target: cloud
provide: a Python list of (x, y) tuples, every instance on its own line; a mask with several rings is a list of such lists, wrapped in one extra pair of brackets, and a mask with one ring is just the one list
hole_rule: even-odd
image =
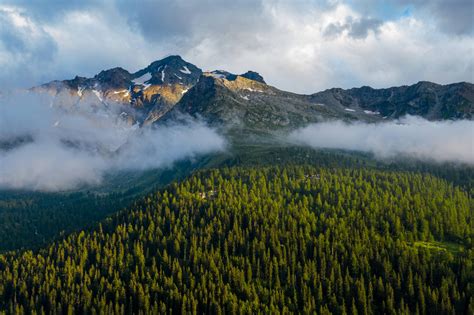
[[(0, 145), (0, 168), (0, 189), (21, 189), (45, 191), (59, 191), (73, 189), (86, 185), (98, 185), (107, 173), (128, 170), (142, 170), (168, 167), (178, 160), (192, 158), (199, 155), (224, 150), (226, 141), (215, 131), (199, 121), (189, 119), (183, 122), (170, 124), (156, 128), (141, 128), (130, 126), (119, 118), (120, 108), (118, 104), (91, 113), (85, 103), (76, 112), (59, 106), (50, 106), (51, 99), (28, 93), (23, 95), (16, 94), (0, 99)], [(25, 138), (25, 142), (14, 142)]]
[(374, 32), (376, 35), (379, 31), (379, 29), (383, 22), (377, 19), (366, 17), (355, 19), (348, 17), (344, 23), (330, 23), (324, 30), (323, 34), (328, 37), (333, 38), (339, 36), (346, 31), (348, 36), (357, 39), (362, 39), (368, 36), (370, 31)]
[(78, 150), (74, 150), (67, 147), (58, 142), (37, 140), (32, 143), (27, 144), (18, 148), (4, 153), (0, 151), (0, 188), (13, 189), (21, 189), (45, 191), (61, 191), (75, 188), (82, 185), (92, 185), (99, 184), (107, 167), (106, 161), (101, 157)]
[(49, 0), (40, 1), (22, 0), (3, 0), (1, 1), (5, 6), (14, 7), (18, 7), (22, 8), (30, 14), (35, 19), (41, 21), (50, 21), (59, 18), (66, 13), (73, 11), (84, 10), (99, 8), (104, 8), (106, 2), (101, 2), (90, 0), (71, 0), (67, 1)]
[[(329, 1), (249, 0), (225, 1), (209, 0), (199, 1), (169, 0), (136, 2), (123, 0), (99, 2), (89, 1), (44, 1), (40, 4), (34, 1), (4, 1), (0, 8), (18, 11), (41, 35), (41, 41), (7, 20), (0, 20), (0, 29), (8, 30), (8, 34), (0, 38), (0, 65), (8, 65), (0, 74), (0, 83), (3, 87), (16, 76), (15, 82), (24, 86), (35, 85), (49, 80), (71, 78), (76, 75), (91, 76), (106, 68), (118, 66), (135, 71), (168, 54), (179, 54), (191, 62), (206, 70), (223, 69), (236, 73), (254, 70), (262, 74), (268, 82), (276, 87), (296, 92), (311, 93), (331, 87), (350, 87), (368, 85), (379, 87), (410, 84), (423, 80), (444, 83), (473, 80), (474, 62), (472, 58), (474, 39), (472, 32), (472, 3), (461, 1), (402, 1), (376, 2), (372, 0), (356, 1)], [(13, 54), (14, 48), (31, 53)], [(31, 42), (33, 46), (24, 45)]]
[(424, 24), (430, 24), (436, 27), (436, 32), (452, 35), (465, 36), (472, 36), (474, 32), (474, 22), (472, 17), (474, 10), (474, 3), (470, 0), (452, 0), (448, 1), (442, 0), (388, 0), (384, 1), (374, 0), (361, 0), (350, 2), (353, 9), (364, 15), (368, 15), (375, 16), (386, 21), (393, 21), (397, 19), (401, 16), (410, 16), (424, 22)]
[(40, 26), (36, 24), (22, 11), (14, 8), (0, 7), (0, 65), (4, 76), (0, 82), (3, 89), (7, 87), (11, 88), (16, 86), (21, 85), (21, 81), (30, 76), (37, 76), (42, 78), (41, 69), (37, 67), (41, 63), (43, 66), (53, 62), (57, 49), (56, 43), (48, 33)]
[(452, 1), (436, 0), (427, 1), (419, 0), (405, 0), (398, 3), (402, 5), (407, 5), (410, 7), (422, 16), (426, 18), (432, 18), (441, 32), (458, 35), (473, 35), (474, 31), (474, 21), (473, 17), (474, 11), (474, 2), (470, 0), (450, 0)]
[(474, 140), (472, 136), (474, 131), (474, 121), (452, 121), (432, 122), (417, 117), (409, 116), (398, 121), (375, 124), (359, 123), (350, 124), (339, 121), (327, 122), (311, 125), (297, 130), (290, 134), (289, 138), (291, 142), (316, 148), (330, 148), (370, 152), (380, 159), (389, 158), (406, 157), (439, 162), (459, 162), (474, 165)]
[(250, 30), (255, 29), (268, 25), (268, 18), (264, 11), (264, 5), (262, 1), (246, 0), (224, 1), (212, 1), (206, 0), (200, 1), (178, 0), (144, 1), (130, 10), (130, 1), (118, 0), (117, 5), (118, 9), (126, 18), (132, 27), (140, 31), (148, 40), (161, 42), (172, 40), (180, 43), (183, 47), (190, 48), (209, 35), (223, 37), (231, 35), (235, 36), (242, 33), (250, 36)]

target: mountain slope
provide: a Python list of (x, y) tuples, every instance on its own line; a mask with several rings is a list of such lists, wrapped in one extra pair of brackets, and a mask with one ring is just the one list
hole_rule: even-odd
[(348, 108), (358, 111), (363, 111), (377, 113), (388, 118), (397, 118), (406, 115), (417, 115), (432, 120), (455, 119), (473, 119), (474, 115), (474, 84), (464, 82), (445, 85), (441, 85), (429, 82), (417, 82), (419, 83), (409, 86), (394, 87), (385, 89), (374, 89), (370, 87), (353, 88), (346, 90), (336, 88), (317, 93), (311, 95), (312, 100), (326, 104), (331, 107)]
[(182, 113), (203, 117), (211, 124), (230, 126), (234, 128), (242, 128), (256, 132), (266, 132), (284, 129), (291, 129), (303, 125), (328, 119), (334, 119), (376, 121), (382, 118), (374, 115), (356, 113), (335, 107), (330, 107), (312, 100), (311, 96), (285, 92), (265, 84), (262, 77), (257, 74), (256, 80), (250, 79), (241, 75), (236, 75), (221, 71), (215, 71), (202, 75), (197, 84), (187, 92), (168, 114), (165, 119), (171, 119)]

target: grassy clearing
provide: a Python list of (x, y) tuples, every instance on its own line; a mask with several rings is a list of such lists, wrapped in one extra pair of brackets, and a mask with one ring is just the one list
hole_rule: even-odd
[(440, 251), (445, 251), (455, 255), (462, 251), (464, 248), (464, 246), (460, 244), (452, 242), (448, 242), (426, 241), (417, 241), (413, 243), (414, 248), (418, 248), (423, 247), (431, 250)]

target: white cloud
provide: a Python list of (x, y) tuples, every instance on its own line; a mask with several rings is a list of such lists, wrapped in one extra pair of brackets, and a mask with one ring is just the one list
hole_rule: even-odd
[(346, 5), (338, 5), (327, 10), (286, 11), (283, 7), (273, 6), (264, 13), (270, 21), (265, 27), (252, 29), (249, 37), (242, 36), (237, 40), (211, 35), (205, 38), (198, 48), (190, 51), (193, 61), (209, 66), (218, 62), (220, 68), (225, 68), (238, 73), (250, 68), (260, 72), (271, 85), (297, 92), (310, 93), (332, 87), (349, 87), (367, 85), (378, 87), (411, 84), (421, 80), (433, 81), (439, 83), (448, 83), (473, 80), (473, 61), (471, 57), (474, 41), (472, 37), (459, 38), (437, 32), (433, 26), (413, 17), (405, 17), (392, 21), (377, 24), (376, 31), (369, 28), (365, 36), (353, 37), (349, 28), (333, 36), (325, 36), (325, 31), (329, 25), (336, 23), (346, 25), (348, 20), (359, 21), (364, 17)]
[(474, 164), (474, 121), (448, 121), (434, 122), (411, 116), (404, 118), (399, 121), (374, 124), (360, 123), (349, 124), (339, 121), (326, 122), (307, 126), (290, 133), (289, 140), (294, 143), (319, 148), (346, 149), (350, 150), (370, 152), (379, 158), (409, 157), (431, 161), (444, 162), (448, 161)]
[[(26, 20), (54, 43), (51, 49), (55, 51), (46, 67), (41, 60), (29, 61), (27, 67), (41, 69), (40, 73), (22, 76), (27, 83), (37, 84), (46, 77), (51, 80), (72, 77), (77, 74), (90, 76), (105, 68), (120, 66), (134, 71), (167, 54), (179, 54), (204, 69), (225, 69), (239, 74), (251, 69), (261, 73), (269, 83), (281, 88), (297, 92), (312, 93), (330, 87), (349, 87), (365, 85), (380, 87), (408, 84), (423, 80), (445, 83), (473, 81), (474, 69), (473, 53), (474, 39), (472, 35), (454, 36), (440, 31), (436, 16), (430, 19), (425, 10), (419, 14), (401, 15), (385, 19), (374, 11), (362, 9), (355, 4), (342, 1), (332, 1), (317, 3), (313, 1), (256, 1), (240, 0), (234, 3), (215, 1), (165, 1), (133, 3), (118, 0), (96, 4), (87, 2), (83, 5), (61, 5), (58, 14), (53, 8), (59, 4), (49, 4), (51, 11), (22, 1), (15, 10), (22, 10), (22, 17), (14, 24), (20, 31)], [(25, 69), (27, 65), (16, 60), (8, 70), (0, 75), (0, 82), (8, 81), (12, 73)], [(7, 50), (0, 48), (0, 64)], [(6, 48), (10, 43), (8, 38), (0, 39)], [(32, 54), (38, 54), (35, 49), (31, 49)], [(53, 15), (49, 20), (47, 14)]]
[(61, 191), (75, 188), (81, 185), (92, 185), (99, 184), (105, 171), (108, 167), (106, 161), (99, 156), (80, 151), (69, 149), (58, 142), (52, 141), (45, 141), (42, 139), (5, 153), (0, 151), (0, 188), (15, 189), (22, 189), (46, 191)]
[(57, 106), (49, 107), (50, 101), (46, 98), (28, 94), (24, 95), (15, 94), (7, 98), (0, 99), (0, 144), (27, 136), (33, 140), (8, 150), (0, 150), (0, 188), (27, 189), (45, 191), (56, 191), (73, 189), (83, 185), (94, 185), (100, 183), (105, 173), (126, 170), (141, 170), (168, 167), (178, 160), (192, 158), (199, 155), (224, 150), (226, 141), (214, 130), (209, 128), (199, 121), (190, 120), (156, 128), (141, 128), (131, 127), (118, 118), (121, 108), (113, 106), (98, 112), (90, 113), (85, 106), (77, 111), (69, 111)]

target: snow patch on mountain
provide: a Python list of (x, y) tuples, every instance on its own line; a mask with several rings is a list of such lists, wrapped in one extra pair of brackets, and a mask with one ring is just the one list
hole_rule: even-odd
[(96, 96), (99, 100), (100, 101), (102, 102), (103, 100), (102, 96), (100, 91), (93, 89), (92, 91)]
[(260, 90), (251, 88), (245, 88), (245, 90), (247, 90), (251, 92), (257, 92), (261, 93), (264, 91)]
[(118, 91), (114, 91), (113, 94), (117, 94), (126, 93), (129, 91), (126, 89), (125, 89)]
[(78, 96), (81, 97), (82, 97), (84, 89), (86, 88), (84, 87), (79, 86), (77, 92)]
[(191, 74), (191, 71), (186, 67), (188, 66), (183, 66), (183, 69), (180, 69), (179, 71), (185, 74)]
[(365, 115), (366, 114), (373, 115), (379, 115), (380, 113), (381, 112), (375, 111), (376, 112), (368, 110), (364, 110)]
[(164, 83), (165, 77), (165, 71), (167, 67), (167, 66), (166, 64), (163, 70), (161, 70), (161, 79), (162, 83)]
[(220, 73), (214, 72), (210, 72), (209, 74), (213, 77), (219, 79), (225, 79), (225, 75)]

